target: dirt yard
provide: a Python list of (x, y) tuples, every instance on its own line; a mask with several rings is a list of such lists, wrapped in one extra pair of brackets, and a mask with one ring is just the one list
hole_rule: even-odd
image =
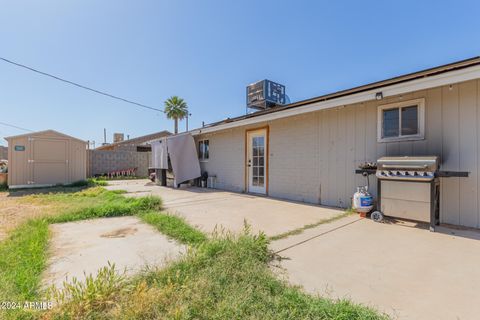
[(14, 229), (17, 226), (31, 218), (34, 218), (42, 216), (54, 211), (54, 206), (50, 204), (44, 204), (27, 202), (21, 196), (12, 196), (7, 192), (0, 192), (0, 241), (4, 239), (10, 230)]
[[(0, 192), (0, 241), (6, 238), (9, 231), (13, 229), (29, 219), (48, 216), (57, 214), (63, 209), (69, 208), (72, 204), (66, 196), (75, 192), (82, 190), (82, 188), (67, 188), (57, 187), (59, 188), (38, 189), (22, 190), (11, 192)], [(61, 195), (55, 197), (55, 192)], [(89, 202), (87, 197), (85, 202)], [(65, 194), (65, 197), (60, 196)]]

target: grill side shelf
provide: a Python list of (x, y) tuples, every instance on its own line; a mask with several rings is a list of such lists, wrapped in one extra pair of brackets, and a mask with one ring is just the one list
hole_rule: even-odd
[(356, 169), (355, 172), (356, 174), (360, 174), (367, 173), (369, 175), (375, 175), (377, 170), (375, 169)]
[(469, 176), (469, 172), (463, 171), (440, 171), (436, 172), (436, 174), (437, 177), (467, 177)]
[[(435, 173), (436, 177), (448, 178), (449, 177), (467, 177), (469, 176), (469, 172), (465, 171), (439, 171)], [(375, 175), (377, 170), (375, 169), (356, 169), (355, 172), (357, 174), (363, 174), (365, 173), (369, 175)]]

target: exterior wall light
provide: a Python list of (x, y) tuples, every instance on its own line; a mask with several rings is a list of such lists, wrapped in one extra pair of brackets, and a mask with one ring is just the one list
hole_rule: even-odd
[(376, 100), (382, 100), (383, 98), (383, 93), (381, 92), (377, 92), (375, 95)]

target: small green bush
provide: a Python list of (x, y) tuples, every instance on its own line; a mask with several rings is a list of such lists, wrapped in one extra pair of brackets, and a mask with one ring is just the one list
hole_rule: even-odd
[(91, 275), (87, 275), (85, 281), (79, 281), (74, 277), (71, 282), (64, 282), (62, 290), (53, 286), (48, 289), (46, 293), (46, 299), (49, 301), (54, 301), (58, 304), (62, 305), (66, 304), (72, 307), (62, 315), (69, 319), (74, 318), (77, 314), (89, 315), (93, 320), (93, 316), (101, 313), (111, 308), (114, 303), (117, 296), (127, 292), (128, 284), (126, 275), (117, 271), (114, 263), (108, 262), (108, 266), (102, 268), (98, 271), (96, 276)]
[[(135, 198), (127, 198), (122, 196), (115, 192), (103, 191), (105, 200), (98, 204), (69, 210), (60, 215), (47, 218), (48, 223), (59, 223), (82, 220), (97, 218), (112, 217), (132, 215), (138, 214), (147, 210), (160, 210), (162, 206), (162, 202), (160, 198), (154, 196), (150, 196)], [(89, 190), (79, 194), (81, 196), (92, 196), (90, 193), (90, 188)], [(94, 189), (93, 195), (98, 196), (97, 192)]]
[(161, 232), (166, 235), (171, 237), (183, 243), (191, 245), (198, 245), (204, 242), (207, 238), (205, 234), (187, 224), (183, 218), (177, 216), (166, 214), (161, 213), (154, 211), (149, 211), (140, 214), (139, 217), (146, 222), (155, 227)]
[(102, 186), (106, 186), (107, 184), (107, 182), (103, 180), (99, 180), (95, 178), (88, 178), (87, 180), (83, 180), (77, 181), (67, 185), (64, 186), (69, 187), (87, 187)]

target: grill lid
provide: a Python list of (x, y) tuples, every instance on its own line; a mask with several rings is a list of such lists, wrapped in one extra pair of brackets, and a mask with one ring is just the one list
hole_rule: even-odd
[(400, 170), (417, 171), (434, 172), (438, 170), (439, 166), (439, 156), (404, 156), (402, 157), (383, 157), (377, 160), (378, 166), (378, 170)]
[(378, 165), (376, 175), (379, 179), (402, 180), (430, 181), (435, 178), (435, 174), (439, 167), (439, 158), (436, 156), (415, 157), (406, 156), (402, 157), (383, 157), (377, 160)]

